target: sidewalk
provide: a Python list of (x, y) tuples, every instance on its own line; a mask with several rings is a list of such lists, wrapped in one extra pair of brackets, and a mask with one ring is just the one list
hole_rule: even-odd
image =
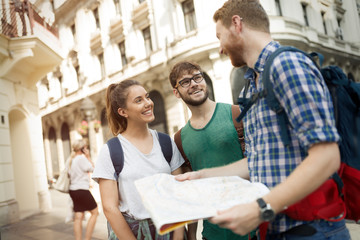
[[(50, 192), (52, 200), (53, 208), (50, 212), (37, 214), (24, 219), (17, 223), (1, 228), (1, 235), (0, 240), (44, 240), (42, 239), (51, 240), (74, 240), (73, 226), (73, 222), (65, 223), (65, 219), (67, 212), (68, 194), (61, 193), (55, 190), (51, 189)], [(99, 207), (100, 212), (92, 237), (93, 240), (103, 240), (107, 239), (107, 233), (106, 218)], [(84, 238), (86, 222), (84, 220), (83, 225), (83, 236)]]
[[(71, 223), (65, 223), (66, 212), (68, 200), (68, 195), (59, 192), (55, 190), (50, 190), (53, 205), (53, 209), (48, 213), (41, 213), (24, 219), (17, 223), (1, 228), (0, 240), (44, 240), (42, 239), (51, 240), (74, 240), (72, 221)], [(106, 220), (99, 205), (100, 212), (93, 235), (93, 240), (107, 240), (107, 233)], [(351, 233), (352, 240), (360, 240), (360, 224), (348, 223), (347, 226)], [(201, 239), (201, 235), (199, 230), (198, 239)], [(83, 228), (85, 231), (85, 221), (83, 224)], [(96, 200), (98, 196), (94, 196)]]

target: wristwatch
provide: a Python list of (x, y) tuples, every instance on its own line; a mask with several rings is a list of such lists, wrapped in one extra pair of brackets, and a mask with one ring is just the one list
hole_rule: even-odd
[(260, 209), (260, 216), (262, 220), (267, 222), (271, 221), (275, 219), (275, 213), (273, 209), (272, 209), (270, 204), (265, 202), (262, 198), (260, 198), (256, 200), (259, 205)]

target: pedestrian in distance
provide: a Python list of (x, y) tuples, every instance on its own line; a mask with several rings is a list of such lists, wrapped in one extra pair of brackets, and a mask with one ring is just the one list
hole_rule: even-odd
[[(174, 65), (169, 75), (170, 84), (172, 85), (174, 95), (185, 103), (192, 113), (191, 117), (187, 123), (180, 131), (175, 134), (175, 141), (179, 149), (183, 151), (185, 156), (185, 160), (188, 160), (192, 170), (196, 171), (207, 168), (222, 166), (244, 158), (240, 140), (243, 139), (243, 128), (238, 129), (242, 134), (239, 136), (233, 121), (233, 109), (236, 110), (236, 117), (240, 112), (238, 107), (223, 103), (217, 103), (209, 99), (207, 85), (201, 68), (198, 64), (187, 61), (182, 61)], [(248, 236), (241, 236), (208, 221), (204, 219), (202, 235), (203, 239), (212, 240), (247, 240)], [(252, 238), (256, 233), (252, 232)], [(210, 139), (209, 136), (215, 136)], [(196, 227), (192, 225), (188, 227)]]
[[(271, 191), (261, 198), (247, 204), (241, 204), (224, 211), (219, 211), (218, 215), (210, 219), (211, 222), (240, 234), (245, 234), (255, 229), (264, 222), (268, 223), (266, 239), (350, 239), (349, 233), (343, 220), (332, 222), (322, 219), (310, 220), (294, 219), (283, 213), (286, 208), (298, 202), (317, 189), (337, 171), (340, 165), (340, 156), (338, 144), (339, 135), (336, 129), (333, 114), (333, 107), (329, 92), (322, 76), (315, 64), (302, 53), (294, 52), (284, 52), (276, 56), (270, 67), (270, 80), (275, 96), (280, 102), (289, 121), (287, 125), (290, 138), (289, 145), (285, 146), (281, 138), (279, 122), (277, 118), (277, 113), (271, 110), (265, 98), (260, 98), (247, 112), (243, 119), (244, 123), (246, 148), (245, 154), (248, 158), (223, 167), (213, 168), (187, 173), (176, 178), (180, 180), (193, 179), (215, 176), (236, 175), (254, 182), (263, 182)], [(280, 48), (280, 44), (271, 38), (269, 27), (269, 19), (265, 11), (259, 2), (255, 0), (229, 0), (219, 9), (215, 13), (213, 17), (216, 24), (216, 35), (220, 42), (220, 53), (228, 56), (234, 67), (248, 66), (251, 70), (245, 75), (250, 79), (250, 84), (246, 94), (247, 98), (264, 89), (263, 82), (263, 70), (268, 58), (276, 49)], [(342, 217), (338, 215), (331, 219), (335, 220)]]
[(118, 178), (114, 175), (115, 171), (110, 155), (108, 146), (106, 143), (100, 151), (93, 175), (93, 179), (99, 183), (100, 192), (104, 213), (108, 221), (109, 240), (122, 239), (126, 240), (137, 239), (162, 240), (175, 239), (183, 239), (184, 235), (184, 228), (177, 229), (170, 233), (163, 235), (158, 234), (149, 214), (146, 210), (142, 203), (141, 198), (134, 185), (134, 181), (141, 178), (159, 173), (178, 174), (182, 172), (180, 168), (184, 161), (173, 140), (171, 140), (172, 150), (172, 157), (170, 162), (166, 161), (163, 155), (159, 141), (157, 131), (148, 128), (148, 123), (152, 122), (155, 118), (153, 112), (154, 104), (150, 98), (148, 93), (140, 83), (134, 80), (126, 80), (119, 83), (109, 85), (106, 94), (106, 111), (108, 123), (113, 134), (120, 140), (124, 156), (124, 164)]
[(90, 152), (86, 140), (80, 139), (75, 142), (72, 146), (73, 150), (69, 173), (70, 177), (70, 182), (69, 193), (71, 198), (73, 202), (74, 216), (74, 232), (76, 240), (82, 240), (82, 222), (84, 218), (86, 211), (89, 211), (91, 215), (87, 223), (85, 235), (85, 240), (91, 240), (92, 235), (96, 222), (99, 213), (98, 210), (97, 204), (90, 191), (89, 192), (90, 184), (90, 178), (89, 173), (93, 171), (94, 165), (91, 160), (90, 156)]

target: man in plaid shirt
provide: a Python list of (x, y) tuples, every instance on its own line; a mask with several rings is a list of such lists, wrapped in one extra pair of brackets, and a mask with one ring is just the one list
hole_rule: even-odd
[[(254, 182), (262, 182), (271, 189), (270, 193), (251, 203), (238, 205), (228, 210), (220, 211), (218, 215), (212, 218), (211, 222), (243, 235), (254, 229), (264, 222), (269, 222), (266, 239), (350, 239), (349, 233), (343, 220), (336, 222), (329, 222), (324, 220), (306, 221), (300, 221), (292, 219), (281, 212), (287, 207), (299, 201), (315, 190), (327, 180), (340, 167), (340, 155), (338, 146), (339, 136), (336, 129), (333, 114), (333, 108), (329, 92), (320, 73), (311, 60), (301, 53), (295, 52), (283, 52), (274, 59), (270, 69), (270, 79), (276, 97), (284, 109), (289, 120), (290, 145), (285, 147), (280, 135), (280, 126), (277, 119), (277, 114), (269, 108), (265, 98), (259, 99), (257, 103), (252, 106), (244, 118), (246, 153), (247, 158), (226, 166), (187, 173), (176, 177), (180, 180), (229, 175), (236, 175)], [(269, 29), (269, 20), (267, 14), (258, 1), (254, 0), (230, 0), (214, 13), (214, 20), (216, 24), (216, 35), (220, 42), (220, 53), (228, 55), (234, 67), (248, 66), (250, 69), (246, 75), (251, 81), (246, 97), (263, 90), (263, 72), (266, 61), (271, 53), (281, 46), (272, 40)]]

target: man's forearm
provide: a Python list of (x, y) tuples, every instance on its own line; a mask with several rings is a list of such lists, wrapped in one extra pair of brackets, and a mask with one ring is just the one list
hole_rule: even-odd
[(243, 159), (235, 162), (224, 166), (213, 168), (203, 169), (199, 171), (201, 178), (215, 177), (224, 176), (238, 176), (245, 179), (249, 179), (249, 173), (248, 169), (247, 158)]
[(283, 211), (285, 206), (289, 206), (299, 201), (315, 190), (322, 184), (339, 168), (340, 160), (340, 155), (338, 145), (335, 143), (320, 143), (310, 147), (308, 156), (304, 160), (285, 181), (273, 188), (270, 193), (265, 196), (264, 197), (265, 202), (270, 203), (272, 207), (277, 213)]

